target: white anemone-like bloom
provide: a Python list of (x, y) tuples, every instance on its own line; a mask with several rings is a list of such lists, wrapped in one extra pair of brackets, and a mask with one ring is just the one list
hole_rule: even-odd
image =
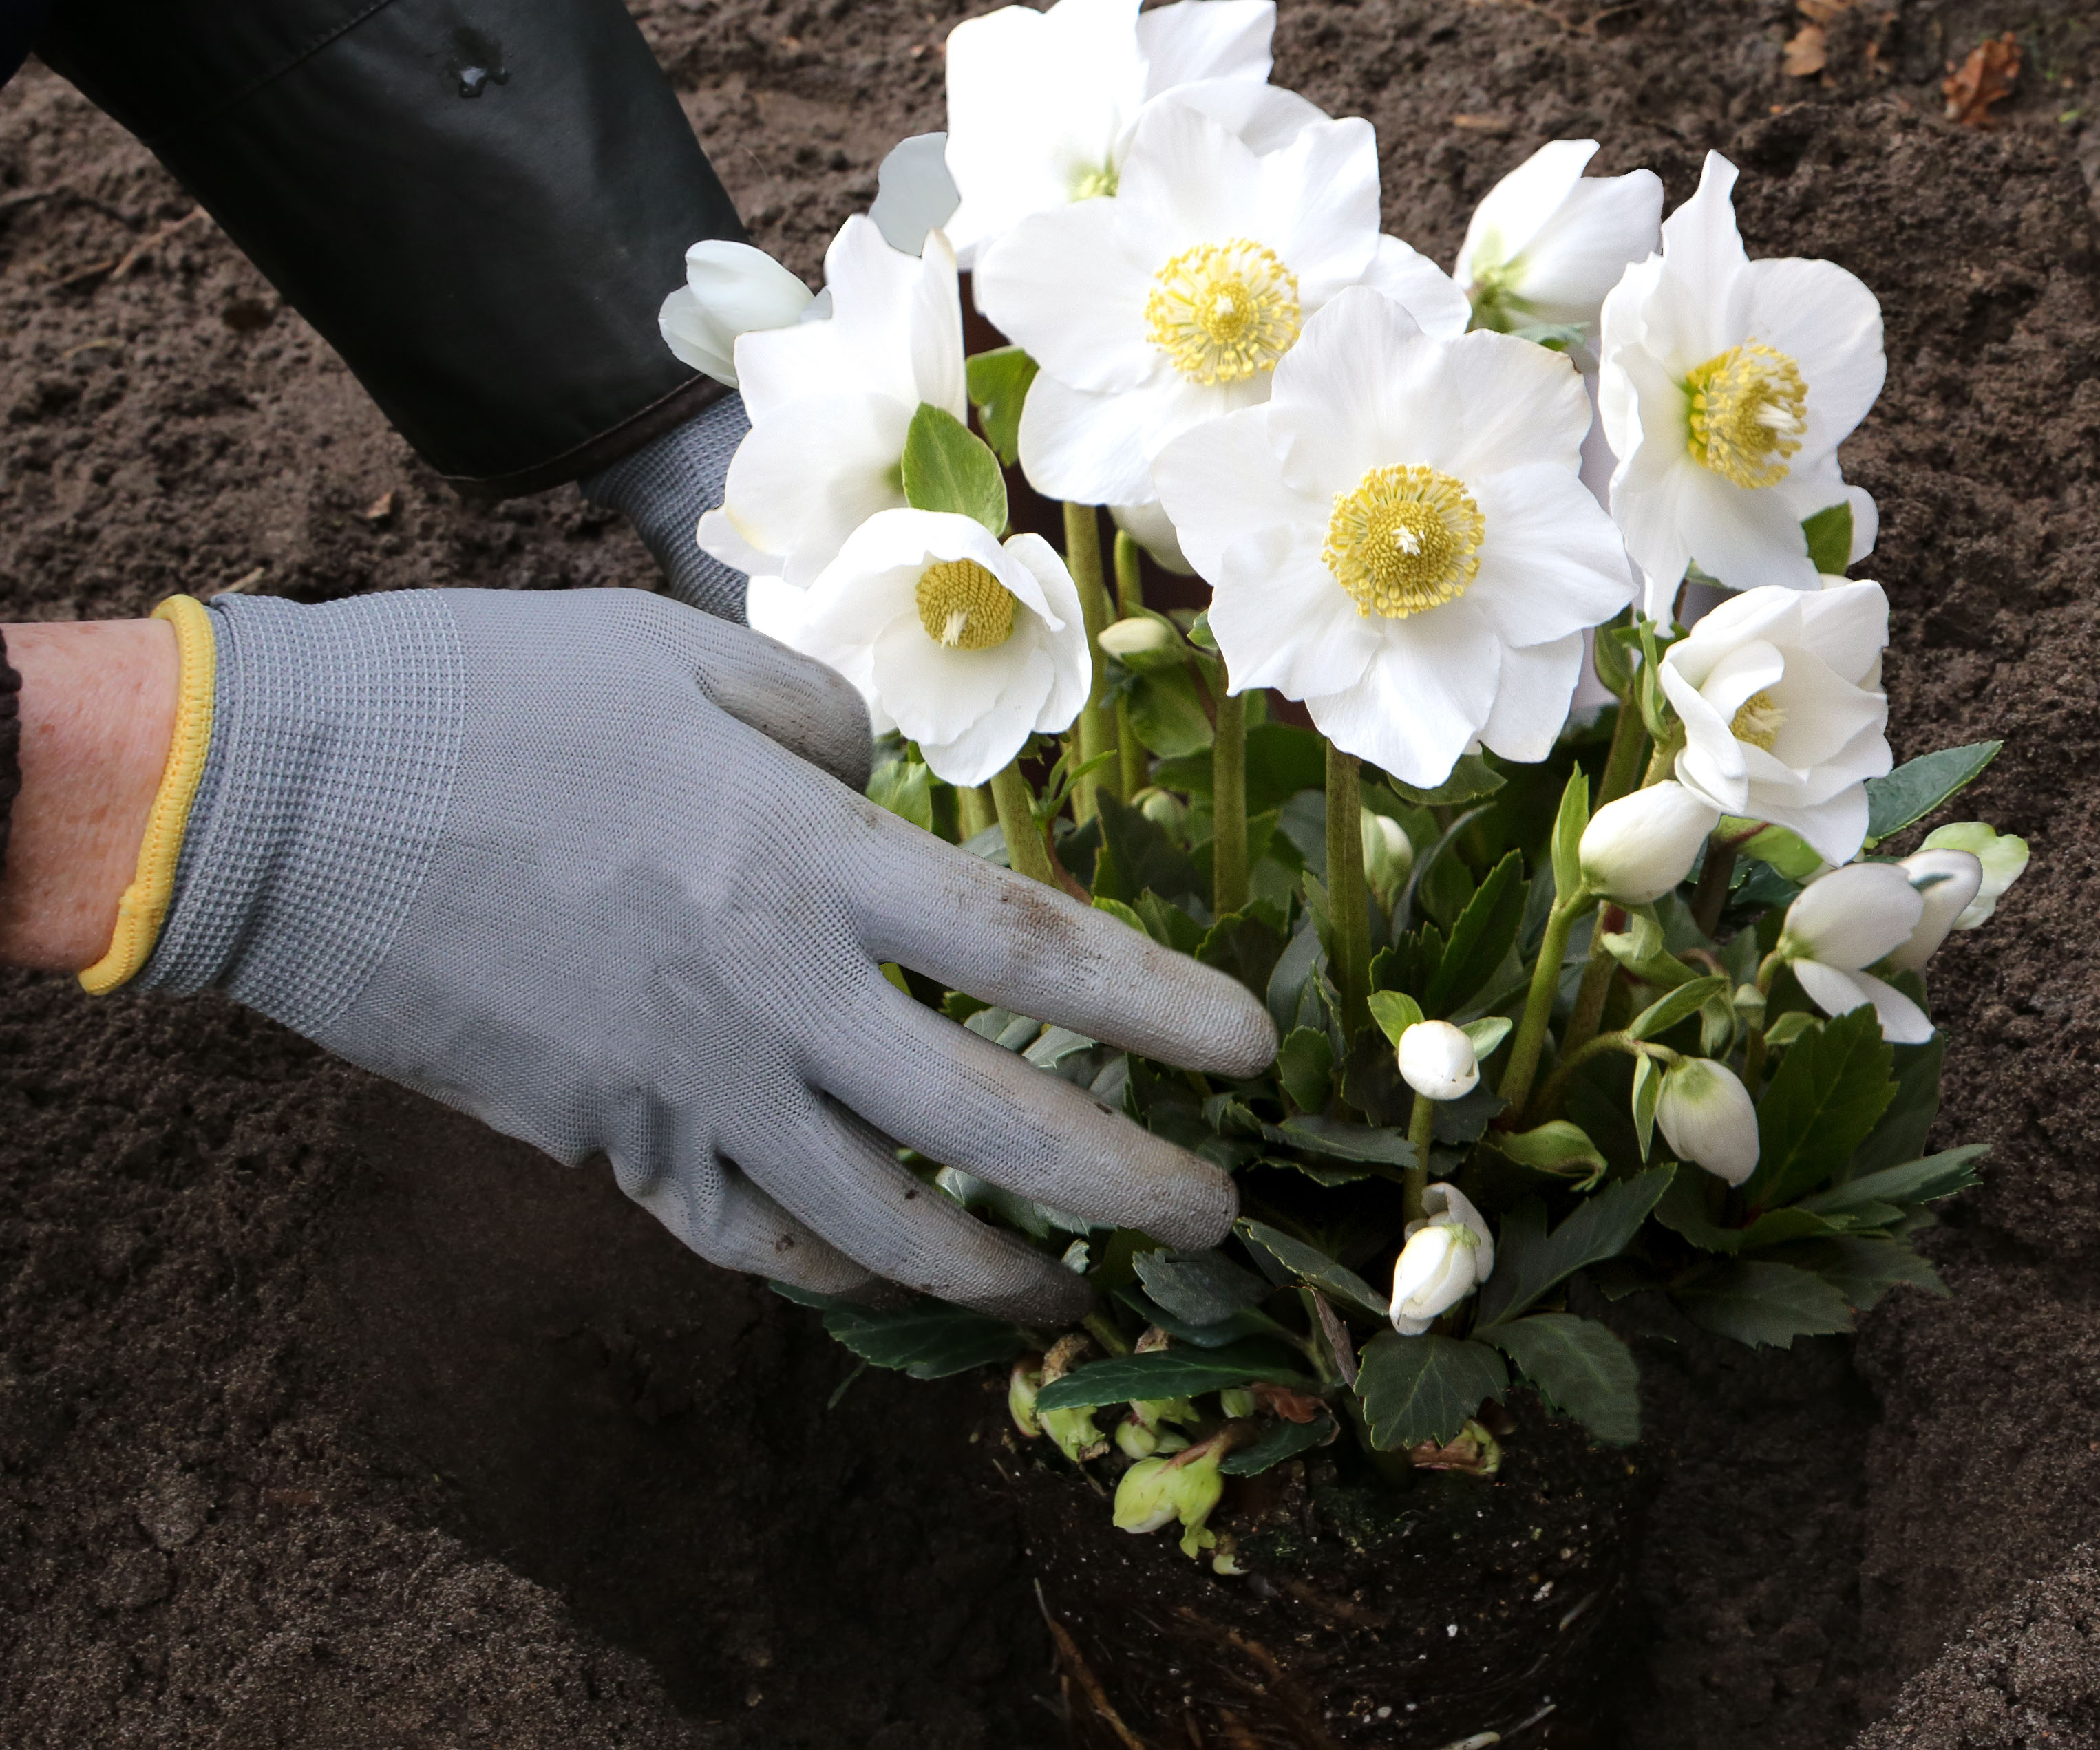
[(1215, 589), (1209, 620), (1237, 690), (1267, 685), (1307, 703), (1316, 725), (1337, 745), (1415, 786), (1436, 786), (1476, 740), (1512, 760), (1543, 759), (1561, 728), (1582, 659), (1582, 632), (1626, 606), (1632, 587), (1618, 535), (1576, 474), (1589, 408), (1579, 379), (1565, 358), (1524, 341), (1486, 332), (1434, 339), (1392, 299), (1352, 288), (1317, 315), (1277, 372), (1273, 399), (1193, 430), (1163, 451), (1157, 469), (1162, 499), (1192, 562)]
[(1903, 867), (1892, 864), (1860, 863), (1838, 868), (1811, 882), (1793, 901), (1787, 913), (1778, 949), (1811, 999), (1833, 1016), (1869, 1004), (1876, 1010), (1884, 1037), (1893, 1043), (1922, 1043), (1935, 1031), (1929, 1018), (1908, 997), (1864, 970), (1904, 946), (1921, 920), (1925, 902)]
[(725, 505), (700, 518), (698, 544), (714, 558), (748, 575), (782, 576), (788, 584), (807, 588), (838, 553), (848, 536), (876, 513), (905, 505), (899, 469), (909, 424), (922, 402), (967, 421), (968, 409), (957, 276), (952, 253), (939, 231), (927, 236), (923, 258), (891, 249), (871, 219), (859, 214), (847, 219), (826, 253), (829, 318), (739, 337), (735, 360), (751, 426), (727, 473)]
[(933, 774), (960, 787), (980, 785), (1010, 762), (1034, 732), (1054, 733), (1069, 727), (1088, 694), (1092, 672), (1076, 588), (1062, 561), (1041, 537), (1024, 533), (1001, 544), (977, 522), (959, 515), (900, 509), (880, 513), (854, 533), (805, 593), (774, 582), (754, 579), (748, 604), (753, 628), (836, 668), (863, 694), (879, 733), (894, 728), (916, 743)]
[(1402, 1336), (1423, 1335), (1440, 1316), (1485, 1282), (1493, 1271), (1494, 1250), (1491, 1232), (1476, 1209), (1463, 1194), (1446, 1184), (1431, 1184), (1423, 1194), (1426, 1219), (1408, 1223), (1405, 1244), (1395, 1265), (1389, 1315), (1394, 1330)]
[(1977, 928), (1994, 914), (1998, 901), (2025, 871), (2030, 857), (2028, 842), (2017, 835), (1997, 833), (1984, 822), (1965, 822), (1939, 827), (1927, 835), (1921, 848), (1927, 850), (1951, 849), (1969, 852), (1979, 859), (1982, 872), (1979, 889), (1953, 922), (1954, 930)]
[(948, 170), (961, 199), (947, 227), (963, 265), (971, 267), (982, 247), (1032, 213), (1116, 192), (1132, 128), (1145, 104), (1170, 92), (1207, 112), (1258, 152), (1277, 146), (1323, 113), (1302, 97), (1268, 84), (1275, 12), (1273, 0), (1184, 0), (1140, 14), (1138, 0), (1059, 0), (1045, 11), (1014, 4), (956, 25), (947, 39)]
[(695, 245), (686, 252), (686, 283), (668, 295), (660, 309), (660, 331), (668, 346), (682, 362), (731, 387), (738, 385), (733, 356), (735, 342), (744, 333), (783, 328), (797, 323), (813, 300), (808, 286), (782, 265), (751, 245), (708, 239)]
[(1748, 260), (1732, 206), (1736, 168), (1710, 152), (1698, 191), (1662, 225), (1662, 252), (1631, 267), (1605, 300), (1601, 312), (1599, 408), (1605, 435), (1616, 457), (1610, 501), (1632, 558), (1649, 578), (1652, 612), (1662, 613), (1691, 562), (1734, 590), (1775, 584), (1812, 592), (1820, 585), (1800, 524), (1806, 517), (1843, 502), (1853, 509), (1853, 561), (1871, 551), (1877, 522), (1872, 498), (1842, 481), (1836, 450), (1873, 405), (1886, 375), (1880, 306), (1863, 282), (1833, 262), (1800, 259)]
[(1760, 1139), (1755, 1106), (1740, 1078), (1727, 1066), (1709, 1059), (1681, 1058), (1664, 1075), (1658, 1096), (1655, 1117), (1670, 1147), (1680, 1159), (1694, 1164), (1733, 1186), (1741, 1185), (1754, 1173), (1760, 1155)]
[(1684, 726), (1688, 740), (1676, 762), (1676, 775), (1689, 791), (1725, 814), (1758, 819), (1791, 829), (1831, 864), (1844, 864), (1860, 852), (1869, 816), (1864, 781), (1890, 770), (1886, 699), (1879, 685), (1879, 666), (1887, 637), (1887, 600), (1877, 583), (1833, 580), (1819, 593), (1767, 586), (1724, 601), (1663, 654), (1660, 682)]
[(1594, 342), (1601, 304), (1629, 266), (1655, 252), (1664, 191), (1659, 177), (1643, 168), (1617, 177), (1585, 178), (1583, 170), (1599, 148), (1594, 139), (1550, 141), (1498, 182), (1476, 206), (1452, 276), (1469, 296), (1479, 325), (1504, 331), (1537, 324), (1582, 326)]
[(1019, 457), (1031, 484), (1046, 495), (1080, 503), (1136, 505), (1158, 499), (1150, 465), (1167, 442), (1204, 421), (1268, 399), (1274, 372), (1316, 313), (1348, 287), (1370, 286), (1397, 301), (1433, 336), (1454, 336), (1465, 328), (1470, 307), (1454, 282), (1406, 245), (1379, 234), (1379, 167), (1371, 125), (1360, 119), (1317, 121), (1277, 150), (1259, 155), (1211, 118), (1172, 98), (1149, 107), (1135, 129), (1116, 196), (1035, 214), (984, 251), (973, 285), (983, 313), (1040, 364), (1020, 421)]

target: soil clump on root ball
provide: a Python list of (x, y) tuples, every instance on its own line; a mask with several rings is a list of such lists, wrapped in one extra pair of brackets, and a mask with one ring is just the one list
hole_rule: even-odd
[[(1052, 1655), (1009, 1499), (982, 1488), (979, 1391), (867, 1374), (826, 1408), (853, 1368), (802, 1312), (693, 1261), (595, 1170), (571, 1175), (218, 1001), (87, 1000), (67, 981), (9, 974), (0, 995), (0, 1740), (15, 1746), (767, 1746), (770, 1750), (1044, 1750), (1064, 1741)], [(1635, 1568), (1612, 1741), (1639, 1750), (1822, 1750), (1852, 1741), (1942, 1750), (2089, 1741), (2099, 1675), (2089, 1549), (2100, 1537), (2100, 942), (2093, 930), (2100, 776), (2100, 320), (2095, 317), (2100, 47), (2087, 6), (1961, 0), (1829, 7), (1822, 68), (1785, 70), (1806, 15), (1782, 6), (1683, 0), (1283, 0), (1276, 77), (1335, 112), (1369, 115), (1383, 142), (1387, 227), (1447, 263), (1480, 194), (1547, 138), (1599, 138), (1600, 173), (1649, 164), (1681, 201), (1710, 146), (1732, 157), (1750, 252), (1836, 259), (1876, 289), (1887, 319), (1889, 386), (1846, 457), (1878, 503), (1896, 752), (2003, 737), (2006, 752), (1961, 804), (2035, 846), (1988, 946), (1957, 937), (1935, 964), (1949, 1110), (1995, 1153), (1927, 1246), (1953, 1298), (1898, 1293), (1846, 1339), (1750, 1355), (1676, 1328), (1639, 1333), (1655, 1498)], [(461, 505), (408, 452), (329, 352), (138, 144), (33, 65), (0, 99), (0, 611), (10, 617), (138, 615), (168, 592), (241, 587), (311, 600), (401, 586), (651, 585), (639, 544), (571, 491), (489, 508)], [(638, 11), (756, 240), (805, 276), (897, 139), (941, 124), (941, 38), (968, 7), (651, 0)], [(1989, 130), (1939, 120), (1948, 62), (2011, 29), (2024, 69)]]

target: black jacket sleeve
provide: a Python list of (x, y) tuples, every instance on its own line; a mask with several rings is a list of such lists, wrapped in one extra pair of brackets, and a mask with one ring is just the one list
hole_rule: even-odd
[(726, 390), (675, 360), (657, 333), (657, 307), (683, 277), (683, 251), (700, 238), (743, 238), (739, 223), (653, 55), (619, 0), (57, 0), (35, 45), (39, 56), (142, 139), (342, 357), (399, 430), (460, 490), (488, 497), (532, 491), (597, 470), (688, 418)]

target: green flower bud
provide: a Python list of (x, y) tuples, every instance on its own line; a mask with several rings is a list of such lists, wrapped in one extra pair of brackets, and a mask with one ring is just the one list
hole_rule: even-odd
[(1412, 843), (1396, 821), (1365, 809), (1361, 813), (1361, 827), (1366, 880), (1382, 906), (1390, 910), (1408, 878), (1413, 864)]
[(1226, 1388), (1219, 1392), (1222, 1413), (1229, 1419), (1242, 1419), (1253, 1417), (1257, 1413), (1257, 1402), (1251, 1391), (1246, 1388)]
[(1041, 1437), (1043, 1429), (1035, 1413), (1035, 1404), (1043, 1382), (1039, 1361), (1032, 1357), (1025, 1357), (1016, 1362), (1010, 1374), (1007, 1407), (1017, 1430), (1026, 1438), (1031, 1439)]
[(1185, 1528), (1180, 1548), (1192, 1559), (1216, 1541), (1205, 1528), (1205, 1522), (1222, 1497), (1224, 1484), (1219, 1467), (1228, 1448), (1223, 1442), (1212, 1440), (1172, 1458), (1152, 1456), (1133, 1465), (1119, 1482), (1114, 1501), (1114, 1522), (1118, 1528), (1140, 1534), (1154, 1532), (1177, 1519)]

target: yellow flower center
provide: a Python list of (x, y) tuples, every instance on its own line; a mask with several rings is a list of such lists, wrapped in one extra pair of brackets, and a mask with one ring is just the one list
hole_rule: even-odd
[(1689, 402), (1689, 447), (1694, 460), (1741, 487), (1752, 488), (1775, 485), (1788, 474), (1786, 461), (1799, 449), (1806, 429), (1807, 386), (1794, 360), (1770, 346), (1750, 340), (1715, 356), (1688, 372), (1685, 386)]
[(1072, 199), (1076, 201), (1098, 197), (1111, 197), (1117, 194), (1119, 179), (1118, 170), (1111, 163), (1083, 171), (1073, 182)]
[(1736, 739), (1768, 752), (1773, 747), (1787, 720), (1787, 714), (1767, 691), (1761, 689), (1745, 701), (1731, 721), (1730, 732)]
[(1272, 369), (1298, 338), (1301, 324), (1296, 276), (1268, 248), (1243, 238), (1218, 245), (1202, 245), (1178, 254), (1159, 271), (1146, 306), (1148, 336), (1188, 378), (1204, 386), (1234, 382)]
[(1477, 505), (1458, 479), (1427, 466), (1393, 465), (1367, 472), (1354, 492), (1336, 495), (1322, 558), (1341, 586), (1356, 600), (1361, 614), (1399, 618), (1443, 605), (1461, 596), (1477, 575), (1485, 522)]
[(991, 648), (1006, 641), (1013, 630), (1016, 600), (988, 568), (973, 560), (942, 562), (927, 567), (916, 586), (915, 601), (921, 623), (928, 636), (943, 648), (975, 650)]

